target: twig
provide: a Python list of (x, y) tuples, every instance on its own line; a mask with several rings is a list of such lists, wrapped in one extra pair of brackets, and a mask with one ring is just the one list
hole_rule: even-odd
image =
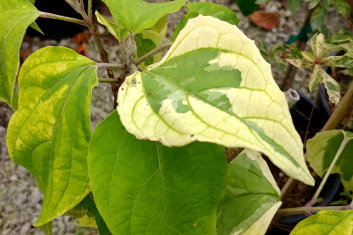
[(127, 64), (123, 64), (107, 63), (97, 63), (96, 66), (97, 68), (108, 69), (106, 68), (115, 69), (127, 69), (128, 65)]
[(117, 83), (117, 79), (104, 78), (100, 78), (98, 79), (100, 83), (111, 83), (109, 84)]
[(279, 209), (277, 212), (278, 214), (283, 215), (292, 215), (303, 214), (307, 212), (317, 212), (325, 210), (338, 210), (353, 210), (353, 206), (347, 205), (343, 206), (335, 206), (317, 207), (303, 207), (291, 208)]
[(169, 48), (172, 44), (171, 42), (166, 42), (168, 43), (164, 43), (157, 47), (153, 49), (144, 55), (140, 57), (133, 60), (133, 63), (137, 65), (142, 63), (143, 62), (151, 56), (152, 56), (157, 53), (165, 49)]
[(88, 0), (88, 10), (87, 8), (88, 13), (88, 17), (91, 21), (92, 20), (92, 16), (93, 12), (92, 7), (92, 0)]
[(40, 16), (38, 17), (44, 18), (60, 20), (68, 22), (74, 23), (88, 27), (87, 23), (83, 20), (78, 19), (64, 16), (59, 15), (45, 12), (40, 12)]

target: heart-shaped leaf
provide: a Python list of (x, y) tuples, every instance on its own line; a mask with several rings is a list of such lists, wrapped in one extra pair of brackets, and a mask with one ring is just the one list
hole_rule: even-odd
[(228, 166), (228, 184), (225, 196), (218, 209), (217, 234), (265, 234), (268, 226), (277, 210), (281, 205), (279, 189), (266, 163), (257, 152), (250, 150), (243, 150)]
[(39, 226), (43, 225), (72, 208), (82, 200), (89, 192), (86, 160), (88, 149), (88, 143), (91, 137), (90, 122), (90, 101), (92, 88), (97, 84), (96, 70), (94, 66), (94, 62), (78, 54), (73, 50), (61, 47), (47, 47), (34, 52), (23, 64), (19, 77), (19, 84), (20, 94), (18, 111), (13, 115), (8, 128), (7, 142), (10, 155), (14, 162), (24, 167), (35, 176), (40, 189), (44, 194), (44, 199), (42, 211), (35, 225)]
[(321, 211), (316, 214), (300, 222), (292, 231), (289, 235), (317, 234), (334, 235), (340, 234), (341, 235), (351, 235), (353, 232), (353, 210), (348, 211)]
[(307, 141), (306, 150), (307, 148), (307, 159), (311, 166), (314, 170), (321, 178), (332, 164), (334, 165), (330, 173), (337, 173), (341, 175), (341, 181), (347, 191), (353, 191), (353, 166), (352, 168), (353, 156), (352, 154), (353, 150), (353, 133), (340, 130), (331, 130), (329, 131), (321, 132), (317, 134), (311, 139)]
[(216, 145), (205, 143), (196, 143), (180, 148), (169, 148), (155, 142), (138, 140), (126, 131), (120, 122), (116, 110), (96, 128), (89, 147), (88, 170), (93, 193), (97, 207), (107, 225), (112, 233), (125, 235), (136, 234), (193, 234), (214, 235), (216, 228), (216, 218), (217, 206), (224, 194), (226, 182), (227, 163), (224, 148)]
[(0, 3), (0, 71), (0, 100), (4, 101), (14, 108), (17, 106), (16, 100), (17, 92), (15, 86), (16, 77), (19, 66), (19, 54), (21, 43), (27, 28), (31, 25), (40, 14), (40, 13), (31, 3), (26, 0), (6, 1), (8, 0), (2, 0)]
[(151, 28), (164, 16), (170, 13), (178, 11), (184, 4), (187, 0), (176, 0), (167, 2), (157, 3), (149, 3), (142, 0), (102, 0), (108, 7), (115, 20), (125, 27), (130, 33), (136, 34), (141, 32), (145, 29)]
[(270, 66), (261, 56), (253, 41), (248, 38), (235, 26), (211, 17), (202, 15), (190, 20), (184, 29), (180, 33), (173, 45), (161, 62), (148, 67), (146, 72), (138, 72), (128, 77), (120, 88), (118, 100), (118, 110), (123, 124), (129, 132), (141, 139), (148, 139), (161, 142), (168, 146), (181, 146), (196, 141), (212, 142), (229, 147), (244, 147), (263, 152), (279, 167), (290, 176), (313, 186), (314, 182), (307, 168), (304, 160), (301, 140), (293, 125), (284, 94), (279, 89), (272, 77)]

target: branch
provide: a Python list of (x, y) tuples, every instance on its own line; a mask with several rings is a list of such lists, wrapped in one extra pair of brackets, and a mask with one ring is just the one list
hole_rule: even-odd
[(166, 42), (168, 43), (164, 43), (150, 51), (144, 55), (140, 57), (133, 60), (133, 63), (137, 65), (142, 63), (143, 62), (151, 56), (152, 56), (157, 53), (165, 49), (169, 48), (172, 44), (171, 42)]
[(107, 63), (97, 63), (96, 66), (97, 68), (106, 69), (127, 69), (128, 65), (127, 64), (123, 64)]
[(346, 206), (335, 206), (317, 207), (301, 207), (293, 208), (279, 209), (277, 212), (278, 214), (283, 215), (294, 215), (303, 214), (309, 212), (317, 212), (325, 210), (335, 210), (339, 211), (344, 210), (353, 210), (353, 206), (349, 205), (344, 205)]
[(104, 78), (100, 78), (98, 79), (100, 83), (105, 83), (114, 84), (118, 83), (118, 80), (116, 79)]
[(43, 18), (54, 19), (69, 22), (74, 23), (88, 27), (88, 26), (85, 21), (79, 19), (63, 16), (55, 14), (44, 12), (40, 12), (40, 16), (39, 17)]

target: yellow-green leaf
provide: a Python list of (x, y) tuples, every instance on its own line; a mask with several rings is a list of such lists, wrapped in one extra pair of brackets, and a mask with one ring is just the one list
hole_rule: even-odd
[(21, 43), (27, 28), (41, 14), (31, 3), (26, 0), (1, 0), (0, 3), (0, 100), (4, 101), (14, 108), (17, 106), (16, 99), (13, 98), (17, 96), (17, 92), (15, 86), (17, 73), (19, 66), (19, 54)]
[(314, 215), (302, 221), (294, 228), (290, 234), (291, 235), (319, 234), (326, 235), (353, 235), (353, 213), (352, 209), (347, 211), (321, 211)]
[(178, 11), (184, 4), (187, 0), (177, 0), (159, 3), (151, 3), (141, 0), (102, 0), (107, 5), (115, 20), (121, 24), (126, 29), (131, 33), (137, 34), (141, 32), (146, 29), (153, 27), (160, 19), (170, 13)]
[(211, 17), (201, 15), (193, 19), (189, 20), (164, 58), (159, 63), (149, 66), (146, 72), (137, 72), (127, 78), (120, 89), (118, 100), (118, 110), (123, 124), (129, 132), (141, 139), (149, 139), (155, 141), (159, 141), (168, 146), (181, 146), (196, 141), (212, 142), (229, 147), (244, 147), (263, 152), (279, 167), (289, 175), (308, 184), (313, 185), (314, 181), (307, 168), (304, 160), (301, 140), (293, 125), (284, 94), (280, 90), (272, 77), (270, 66), (261, 56), (253, 41), (248, 38), (235, 26)]
[(18, 110), (13, 116), (9, 124), (7, 142), (10, 155), (14, 162), (24, 167), (35, 176), (39, 188), (44, 195), (42, 211), (35, 225), (40, 226), (63, 214), (81, 201), (89, 193), (86, 158), (88, 151), (88, 143), (91, 137), (90, 122), (90, 103), (91, 91), (97, 83), (96, 70), (94, 62), (78, 54), (73, 50), (61, 47), (47, 47), (34, 52), (23, 64), (19, 77), (19, 85), (20, 93)]
[(333, 164), (330, 174), (337, 173), (341, 175), (341, 181), (345, 188), (347, 192), (353, 191), (353, 166), (352, 168), (353, 156), (352, 154), (353, 150), (353, 133), (341, 130), (333, 130), (317, 133), (313, 138), (308, 140), (306, 147), (307, 151), (307, 160), (309, 161), (310, 165), (319, 176), (323, 177), (328, 168)]
[(96, 10), (95, 14), (99, 23), (105, 26), (108, 30), (116, 39), (120, 40), (125, 37), (128, 33), (126, 29), (114, 19), (112, 20), (107, 18), (103, 16), (97, 11)]
[(277, 210), (281, 205), (279, 189), (275, 181), (267, 164), (257, 152), (250, 150), (243, 150), (228, 166), (228, 184), (225, 196), (218, 208), (217, 225), (217, 234), (221, 235), (232, 234), (254, 234), (258, 235), (265, 234), (268, 226)]

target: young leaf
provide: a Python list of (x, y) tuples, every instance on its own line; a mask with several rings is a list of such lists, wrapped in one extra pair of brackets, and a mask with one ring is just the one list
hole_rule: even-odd
[(167, 2), (159, 3), (149, 3), (142, 0), (102, 0), (106, 4), (114, 18), (131, 33), (137, 34), (141, 32), (146, 29), (153, 27), (161, 18), (170, 13), (178, 11), (181, 7), (185, 4), (186, 0), (176, 0)]
[(314, 67), (313, 73), (311, 75), (309, 83), (309, 88), (311, 92), (321, 81), (324, 84), (329, 97), (330, 101), (337, 105), (339, 103), (340, 97), (340, 87), (336, 80), (335, 80), (329, 75), (323, 69), (320, 65), (316, 64)]
[(313, 184), (314, 182), (305, 164), (302, 149), (302, 144), (299, 136), (295, 130), (288, 109), (288, 105), (283, 94), (279, 89), (271, 75), (270, 65), (261, 56), (253, 41), (248, 38), (235, 26), (211, 17), (201, 15), (189, 21), (161, 62), (150, 66), (146, 72), (138, 72), (128, 77), (120, 88), (118, 100), (118, 110), (123, 124), (129, 132), (141, 139), (157, 140), (168, 146), (181, 146), (196, 141), (212, 142), (229, 147), (244, 147), (264, 152), (274, 163), (289, 175), (308, 184)]
[[(319, 176), (322, 177), (331, 164), (334, 164), (331, 173), (337, 173), (341, 175), (341, 179), (342, 183), (347, 191), (353, 191), (353, 170), (352, 166), (353, 156), (352, 154), (353, 150), (353, 133), (340, 130), (332, 130), (319, 133), (314, 137), (308, 141), (306, 146), (307, 152), (307, 160), (309, 161), (310, 165)], [(335, 162), (332, 161), (336, 158)]]
[(231, 24), (233, 24), (237, 25), (239, 22), (239, 20), (236, 14), (231, 10), (229, 8), (222, 5), (217, 4), (208, 2), (199, 2), (195, 3), (191, 3), (186, 5), (188, 9), (188, 13), (183, 17), (178, 25), (177, 25), (172, 37), (173, 42), (174, 41), (180, 32), (185, 26), (188, 20), (196, 17), (200, 14), (206, 16), (211, 16), (227, 22)]
[(78, 54), (73, 50), (61, 47), (47, 47), (34, 52), (23, 64), (19, 77), (19, 84), (20, 94), (18, 111), (13, 115), (8, 128), (7, 142), (11, 158), (16, 163), (23, 166), (36, 177), (39, 189), (44, 193), (44, 199), (42, 211), (35, 225), (42, 226), (72, 208), (86, 196), (89, 191), (86, 160), (89, 140), (91, 136), (90, 123), (90, 100), (92, 88), (97, 84), (96, 70), (94, 66), (94, 62)]
[(168, 148), (156, 142), (138, 140), (126, 131), (120, 122), (116, 110), (96, 128), (89, 147), (88, 168), (91, 185), (97, 208), (113, 234), (202, 234), (215, 235), (217, 206), (225, 193), (227, 165), (224, 148), (216, 145), (204, 143), (194, 143), (182, 148)]
[(14, 102), (14, 96), (17, 96), (17, 92), (15, 86), (16, 77), (19, 65), (19, 53), (21, 44), (26, 30), (29, 25), (36, 20), (40, 13), (31, 3), (26, 0), (9, 1), (3, 0), (0, 3), (0, 77), (0, 99), (15, 108), (18, 104)]
[(97, 11), (96, 10), (95, 14), (99, 23), (105, 26), (108, 30), (114, 37), (120, 41), (122, 38), (126, 37), (128, 33), (126, 29), (118, 22), (113, 19), (114, 20), (111, 20), (103, 16)]
[(353, 232), (353, 210), (348, 210), (346, 211), (321, 211), (314, 215), (298, 223), (296, 227), (292, 231), (289, 235), (315, 234), (336, 235), (336, 234), (345, 235), (351, 235)]
[(256, 3), (258, 1), (254, 0), (234, 0), (238, 6), (242, 14), (245, 14), (243, 15), (247, 16), (256, 11), (260, 8), (260, 5)]
[(314, 57), (317, 58), (321, 59), (323, 58), (325, 53), (324, 42), (324, 35), (320, 33), (321, 34), (315, 34), (312, 38), (310, 42), (311, 42), (311, 48), (313, 52)]
[(343, 16), (348, 18), (350, 16), (351, 10), (350, 6), (346, 0), (329, 0), (330, 4), (334, 7), (337, 12), (343, 15)]
[(277, 210), (281, 205), (279, 189), (266, 163), (257, 152), (250, 150), (243, 150), (228, 166), (228, 184), (225, 196), (218, 208), (217, 225), (217, 234), (265, 234), (268, 226)]

